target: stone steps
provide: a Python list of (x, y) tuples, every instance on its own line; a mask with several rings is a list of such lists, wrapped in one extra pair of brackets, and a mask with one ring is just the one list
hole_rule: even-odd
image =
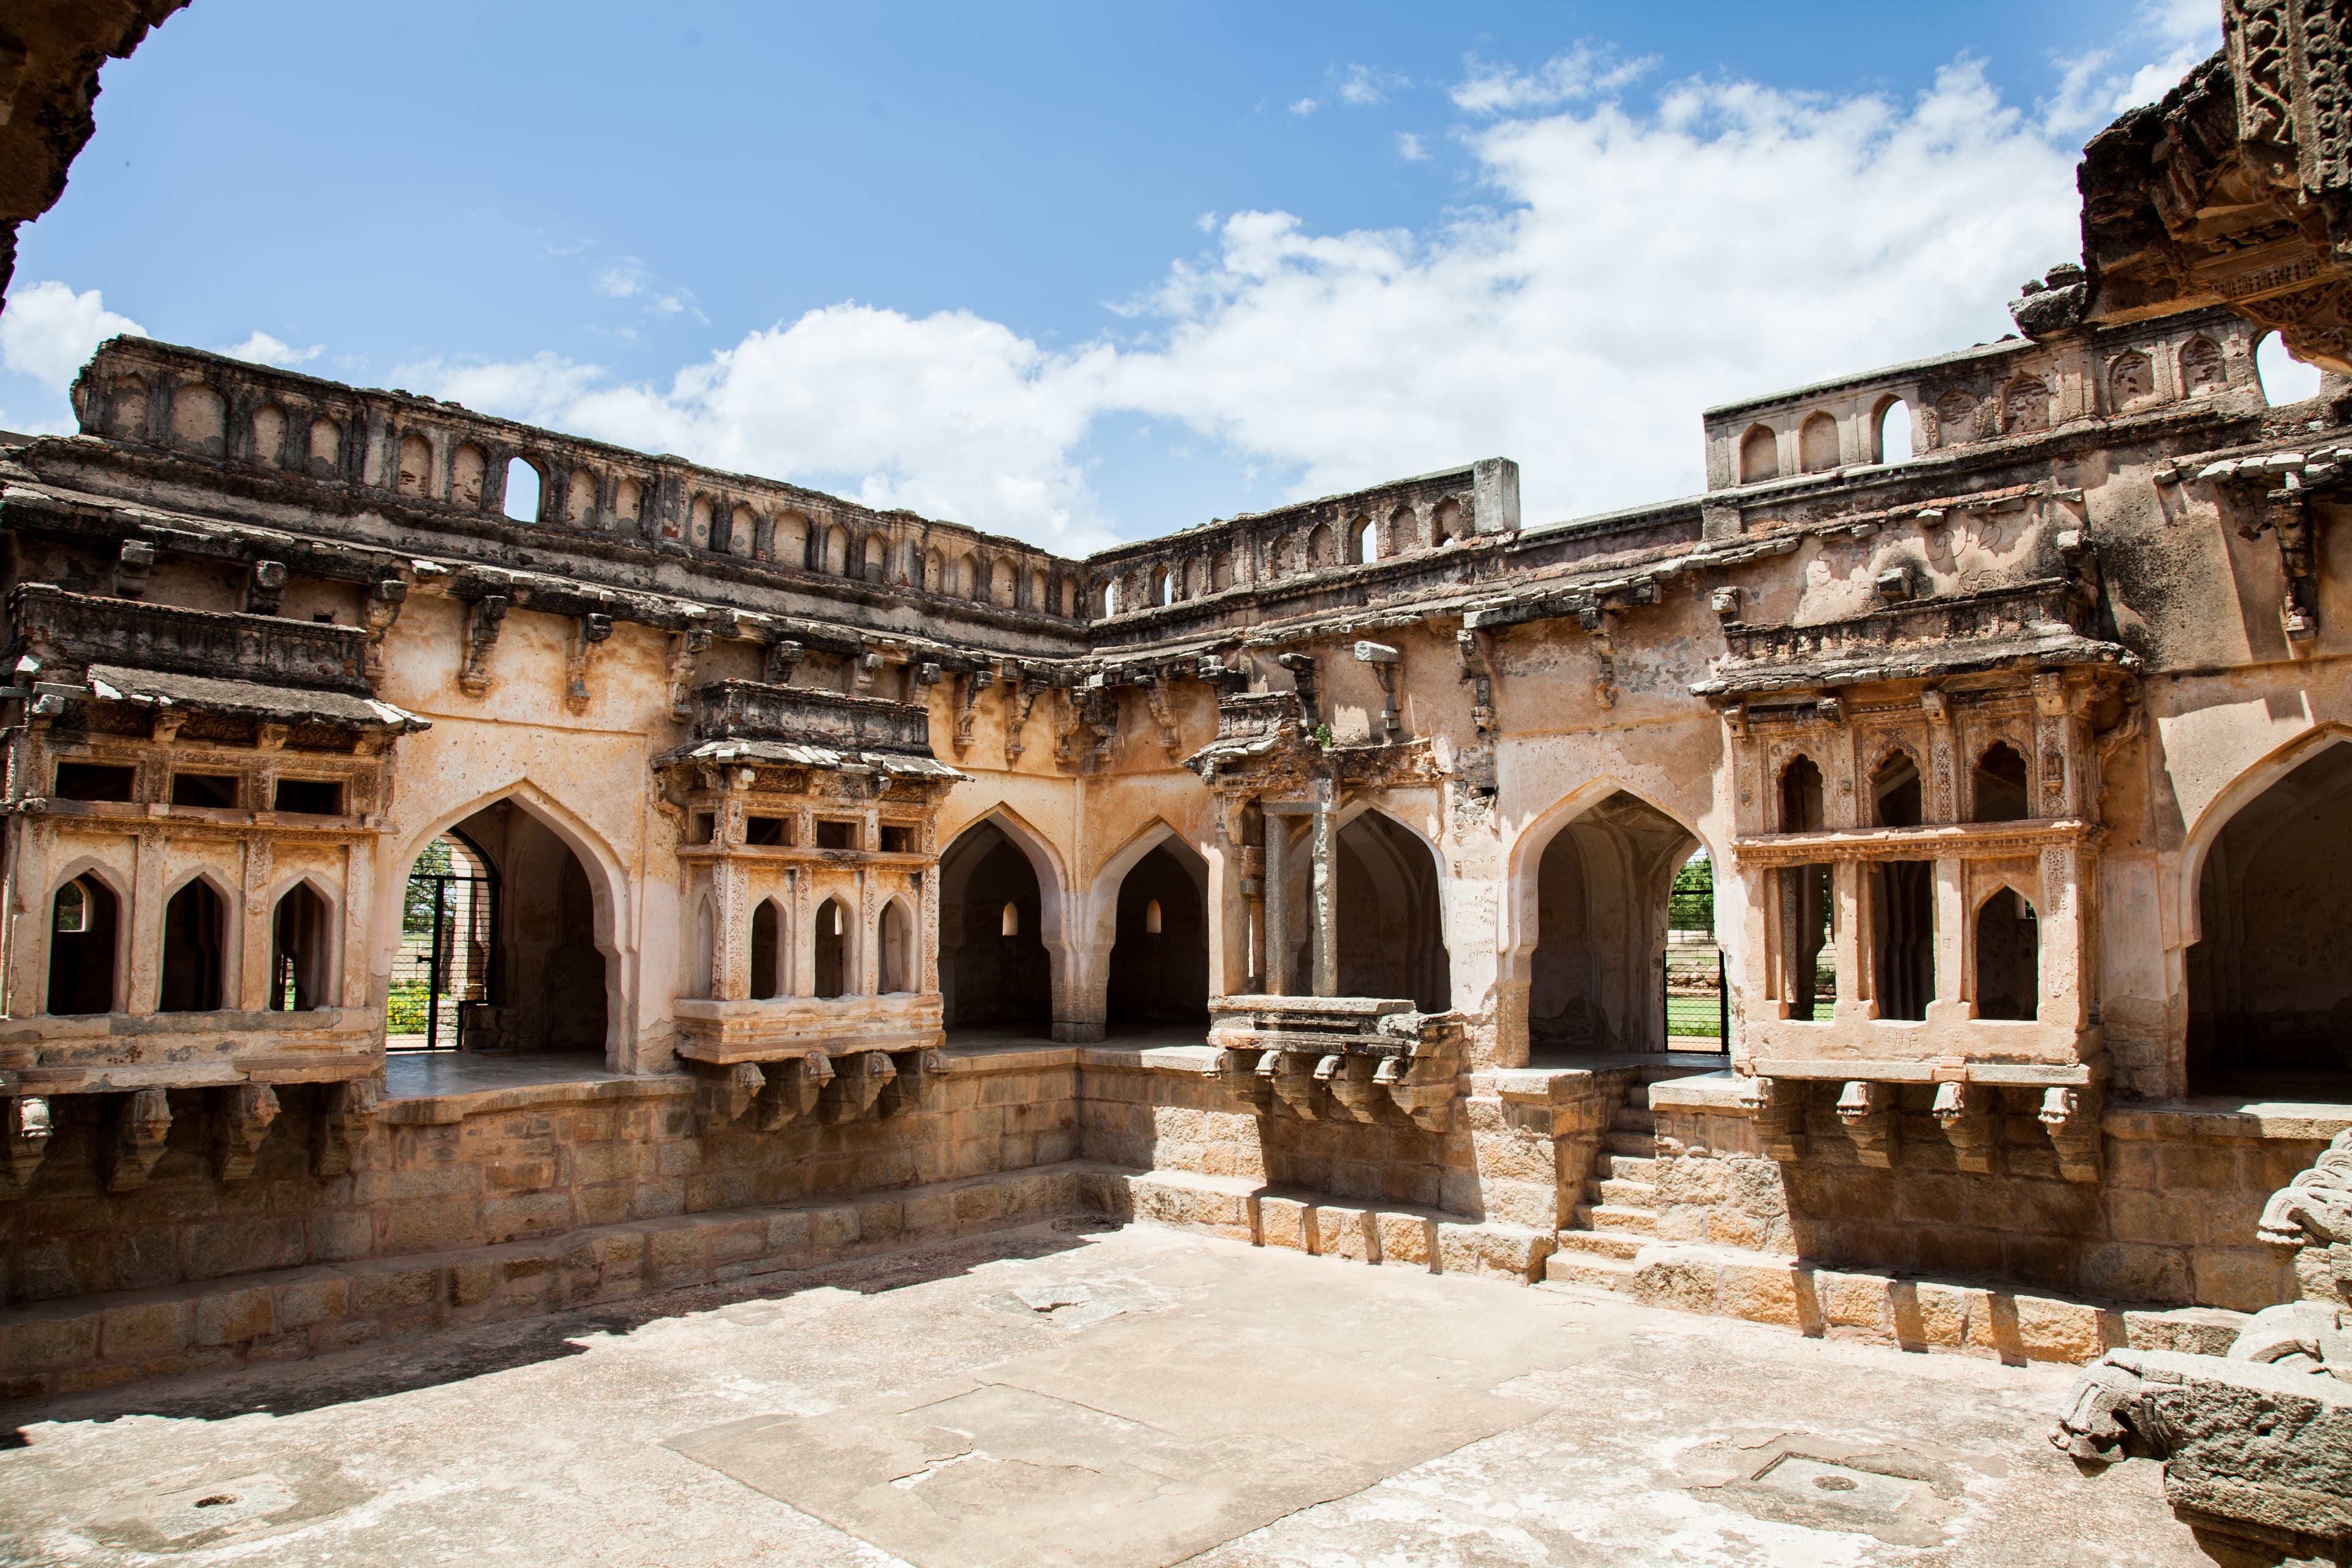
[(1601, 1146), (1605, 1153), (1633, 1158), (1654, 1158), (1655, 1139), (1652, 1134), (1612, 1131), (1604, 1136)]
[(1657, 1163), (1654, 1157), (1604, 1152), (1598, 1161), (1603, 1178), (1649, 1183), (1655, 1176)]
[(1634, 1257), (1647, 1238), (1640, 1234), (1601, 1230), (1564, 1230), (1558, 1235), (1559, 1251), (1628, 1261)]
[(1575, 1212), (1581, 1227), (1598, 1231), (1613, 1231), (1643, 1235), (1654, 1234), (1659, 1215), (1653, 1210), (1603, 1204), (1578, 1205)]
[(1558, 1233), (1557, 1250), (1546, 1264), (1546, 1281), (1615, 1289), (1633, 1279), (1635, 1256), (1657, 1230), (1656, 1197), (1655, 1116), (1646, 1106), (1646, 1089), (1637, 1084), (1613, 1113), (1582, 1203), (1574, 1206), (1570, 1226)]
[(1635, 1267), (1632, 1261), (1591, 1253), (1556, 1252), (1545, 1260), (1545, 1279), (1547, 1283), (1576, 1285), (1615, 1290), (1635, 1275)]
[(1602, 1179), (1595, 1185), (1602, 1205), (1612, 1208), (1653, 1210), (1657, 1203), (1658, 1188), (1647, 1182), (1612, 1178)]

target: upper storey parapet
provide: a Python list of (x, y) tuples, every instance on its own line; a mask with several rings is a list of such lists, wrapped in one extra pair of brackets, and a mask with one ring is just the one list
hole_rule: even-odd
[[(1819, 484), (1863, 469), (1941, 457), (1995, 458), (2004, 447), (2087, 423), (2219, 403), (2252, 409), (2263, 406), (2253, 360), (2257, 330), (2231, 312), (2210, 310), (2102, 330), (2072, 331), (2040, 341), (2014, 339), (1709, 408), (1704, 415), (1709, 492)], [(1886, 451), (1886, 421), (1899, 407), (1909, 414), (1911, 451)]]
[[(333, 487), (448, 531), (492, 539), (506, 529), (531, 528), (558, 548), (621, 541), (680, 553), (698, 565), (748, 569), (760, 575), (852, 583), (1070, 621), (1082, 617), (1080, 574), (1075, 563), (1015, 541), (903, 511), (882, 511), (797, 486), (554, 433), (406, 393), (367, 390), (149, 340), (123, 337), (104, 343), (76, 381), (72, 398), (82, 432), (275, 478)], [(509, 466), (520, 461), (537, 475), (540, 499), (533, 518), (506, 516)]]

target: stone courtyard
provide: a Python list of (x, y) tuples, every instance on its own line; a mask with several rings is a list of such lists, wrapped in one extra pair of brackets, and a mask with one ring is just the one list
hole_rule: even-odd
[(392, 1564), (490, 1562), (694, 1565), (1208, 1565), (1954, 1564), (2189, 1568), (2207, 1561), (2164, 1503), (2149, 1463), (2084, 1475), (2043, 1440), (2073, 1368), (1902, 1352), (1638, 1306), (1600, 1291), (1372, 1269), (1156, 1226), (1069, 1219), (866, 1259), (243, 1373), (69, 1401), (26, 1426), (0, 1464), (0, 1562)]

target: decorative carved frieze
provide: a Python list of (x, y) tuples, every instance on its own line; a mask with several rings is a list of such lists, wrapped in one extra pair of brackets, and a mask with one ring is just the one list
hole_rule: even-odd
[(693, 689), (690, 716), (696, 736), (702, 740), (761, 740), (840, 750), (876, 751), (930, 757), (929, 713), (924, 706), (803, 688), (732, 680), (708, 683)]

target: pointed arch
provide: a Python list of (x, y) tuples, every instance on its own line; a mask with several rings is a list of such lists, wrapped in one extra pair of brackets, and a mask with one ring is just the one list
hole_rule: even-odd
[(2296, 769), (2337, 744), (2352, 744), (2352, 725), (2329, 721), (2312, 727), (2245, 766), (2200, 810), (2182, 837), (2176, 905), (2180, 910), (2180, 942), (2184, 948), (2200, 940), (2200, 889), (2209, 858), (2222, 832), (2238, 815)]
[(877, 988), (880, 994), (905, 994), (919, 991), (919, 955), (916, 944), (916, 920), (911, 907), (904, 895), (894, 895), (885, 901), (876, 919)]
[(307, 873), (290, 879), (274, 892), (270, 903), (271, 959), (266, 1008), (272, 1011), (309, 1011), (339, 1006), (341, 1000), (337, 899), (316, 877)]
[(389, 976), (402, 940), (402, 908), (409, 871), (424, 849), (436, 839), (454, 835), (460, 823), (503, 802), (510, 802), (570, 850), (583, 872), (589, 896), (593, 942), (603, 960), (606, 1065), (618, 1068), (632, 1066), (628, 1054), (635, 1040), (634, 1001), (640, 973), (633, 883), (627, 864), (587, 821), (524, 773), (519, 773), (434, 816), (396, 847), (389, 863), (379, 858), (373, 929), (381, 934), (370, 957), (372, 975)]
[[(83, 855), (69, 861), (54, 881), (41, 908), (47, 948), (42, 1012), (55, 1016), (95, 1015), (127, 1011), (125, 983), (129, 971), (130, 923), (122, 915), (129, 907), (129, 880), (96, 857)], [(64, 934), (56, 930), (59, 899), (68, 886), (80, 883), (85, 899), (81, 931)]]
[[(1102, 867), (1090, 891), (1091, 948), (1102, 954), (1103, 1015), (1107, 1023), (1206, 1023), (1209, 989), (1208, 909), (1210, 897), (1209, 867), (1203, 854), (1164, 817), (1155, 817), (1137, 831)], [(1158, 929), (1147, 930), (1147, 910), (1155, 906), (1161, 911)]]
[(164, 900), (160, 971), (155, 1011), (173, 1013), (218, 1012), (234, 1001), (233, 976), (238, 923), (231, 918), (240, 900), (210, 868), (200, 868), (167, 884)]
[(782, 899), (774, 895), (761, 899), (753, 911), (750, 938), (751, 948), (748, 994), (753, 1000), (774, 1000), (789, 994), (791, 984), (790, 921)]

